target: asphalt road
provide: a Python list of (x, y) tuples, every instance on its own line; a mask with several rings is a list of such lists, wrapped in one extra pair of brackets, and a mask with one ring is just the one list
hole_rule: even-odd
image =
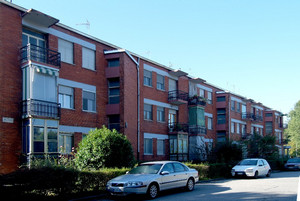
[[(273, 173), (269, 179), (264, 177), (256, 179), (249, 179), (245, 178), (233, 179), (222, 180), (196, 184), (195, 190), (191, 192), (187, 192), (181, 189), (172, 190), (170, 191), (162, 192), (159, 197), (154, 200), (157, 201), (224, 201), (235, 201), (239, 200), (244, 201), (295, 201), (297, 200), (297, 195), (299, 178), (300, 172), (281, 172), (277, 173)], [(132, 196), (125, 198), (120, 199), (122, 200), (143, 200), (144, 197), (138, 196)], [(107, 201), (111, 199), (102, 199), (102, 201)]]

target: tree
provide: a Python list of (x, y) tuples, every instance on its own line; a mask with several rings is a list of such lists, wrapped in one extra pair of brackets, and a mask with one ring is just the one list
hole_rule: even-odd
[(237, 143), (235, 143), (231, 141), (227, 141), (222, 143), (217, 143), (215, 148), (214, 148), (212, 152), (215, 162), (231, 164), (231, 165), (235, 164), (242, 159), (242, 147)]
[(289, 141), (288, 145), (291, 146), (290, 153), (293, 156), (300, 155), (300, 114), (300, 101), (298, 101), (295, 106), (293, 110), (289, 113), (288, 117), (289, 117), (288, 127), (285, 131), (285, 134)]
[(88, 136), (80, 142), (74, 161), (77, 168), (82, 169), (97, 169), (105, 167), (131, 167), (134, 165), (135, 161), (131, 144), (125, 135), (118, 133), (114, 128), (113, 132), (104, 126), (100, 129), (97, 129), (90, 131)]

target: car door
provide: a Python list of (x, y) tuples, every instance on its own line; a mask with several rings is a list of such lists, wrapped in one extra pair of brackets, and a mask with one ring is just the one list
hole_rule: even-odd
[[(161, 183), (160, 186), (161, 190), (164, 190), (174, 188), (176, 187), (176, 175), (174, 169), (173, 163), (166, 163), (161, 171)], [(169, 174), (162, 174), (162, 173), (166, 173), (164, 172), (169, 172)]]
[(259, 175), (265, 175), (266, 173), (265, 172), (265, 168), (262, 160), (259, 160), (258, 163), (258, 171)]
[(178, 163), (174, 163), (174, 167), (176, 180), (176, 187), (182, 187), (186, 186), (187, 181), (188, 177), (188, 174), (186, 169), (182, 164)]

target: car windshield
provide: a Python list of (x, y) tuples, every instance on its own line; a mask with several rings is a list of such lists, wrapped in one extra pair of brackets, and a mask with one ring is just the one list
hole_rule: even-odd
[(134, 168), (127, 173), (129, 174), (157, 174), (159, 171), (162, 165), (163, 164), (143, 164), (141, 165), (140, 165)]
[(289, 163), (300, 163), (300, 158), (292, 158), (287, 161)]
[(242, 160), (241, 163), (240, 161), (238, 165), (247, 166), (257, 165), (258, 160)]

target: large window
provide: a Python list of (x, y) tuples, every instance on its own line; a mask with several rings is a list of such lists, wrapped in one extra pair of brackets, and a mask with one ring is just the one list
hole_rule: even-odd
[(58, 122), (54, 120), (33, 119), (32, 121), (33, 127), (33, 152), (38, 153), (57, 153), (58, 151)]
[(152, 155), (153, 153), (153, 140), (150, 138), (144, 138), (144, 154), (147, 155)]
[(165, 90), (165, 81), (164, 76), (157, 74), (157, 89), (164, 90)]
[(72, 133), (64, 133), (60, 132), (59, 135), (59, 151), (60, 153), (69, 154), (72, 152), (72, 148), (74, 147), (74, 134)]
[(120, 115), (109, 115), (108, 117), (109, 125), (108, 123), (108, 128), (111, 130), (115, 129), (116, 130), (119, 132), (120, 130)]
[(59, 103), (60, 103), (62, 108), (74, 109), (74, 89), (70, 87), (63, 86), (59, 86)]
[(83, 91), (82, 95), (83, 101), (83, 110), (86, 111), (95, 112), (96, 110), (96, 97), (95, 93), (91, 92)]
[(82, 47), (82, 67), (92, 70), (95, 70), (95, 51), (84, 47)]
[(153, 109), (152, 105), (144, 104), (144, 119), (147, 120), (153, 120)]
[(212, 130), (213, 129), (213, 125), (212, 127), (213, 123), (213, 118), (209, 117), (208, 116), (207, 129)]
[(220, 96), (218, 97), (217, 98), (217, 102), (222, 102), (226, 101), (226, 97), (224, 96)]
[(162, 107), (157, 107), (157, 121), (161, 122), (165, 122), (165, 109)]
[(157, 155), (164, 155), (165, 153), (165, 141), (162, 139), (157, 139)]
[(119, 78), (115, 78), (117, 79), (110, 79), (109, 78), (108, 83), (109, 91), (108, 89), (109, 100), (109, 104), (118, 104), (120, 101), (120, 85)]
[(116, 59), (110, 59), (106, 62), (108, 62), (108, 67), (119, 67), (120, 66), (120, 62), (119, 58), (114, 58)]
[(226, 109), (217, 109), (217, 124), (225, 124), (226, 122)]
[(144, 85), (149, 86), (153, 87), (152, 86), (152, 72), (150, 71), (144, 70)]
[(58, 50), (61, 54), (61, 61), (72, 64), (74, 63), (73, 56), (73, 43), (59, 38), (58, 41)]
[(273, 132), (273, 122), (271, 121), (267, 121), (265, 125), (266, 125), (266, 134), (272, 134)]
[(57, 93), (56, 78), (55, 76), (51, 76), (45, 73), (35, 71), (34, 74), (33, 78), (33, 82), (32, 87), (33, 85), (32, 98), (35, 99), (40, 100), (53, 102), (57, 102)]
[(212, 92), (209, 92), (208, 90), (207, 95), (207, 102), (208, 104), (212, 104)]

